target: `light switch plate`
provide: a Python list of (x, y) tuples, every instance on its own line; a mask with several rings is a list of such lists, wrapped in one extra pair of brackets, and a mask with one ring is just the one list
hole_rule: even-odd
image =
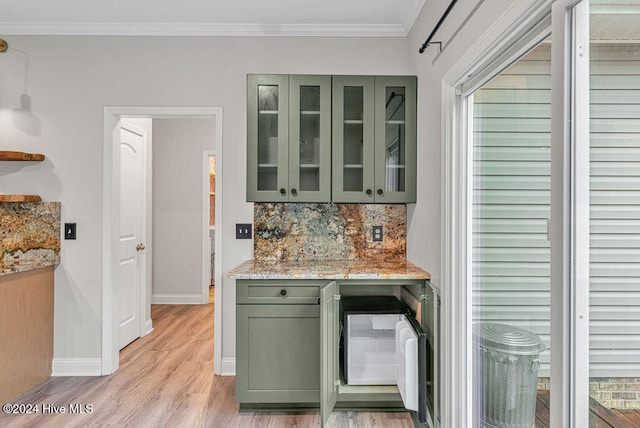
[(236, 224), (236, 239), (251, 239), (252, 237), (252, 224)]
[(75, 240), (76, 238), (76, 223), (65, 223), (64, 228), (64, 239), (67, 240)]

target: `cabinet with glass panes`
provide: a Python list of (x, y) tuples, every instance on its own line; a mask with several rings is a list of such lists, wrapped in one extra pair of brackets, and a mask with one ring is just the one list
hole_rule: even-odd
[(416, 78), (412, 76), (333, 76), (333, 167), (332, 200), (336, 202), (407, 203), (416, 201)]
[(248, 161), (247, 200), (255, 202), (279, 202), (407, 203), (416, 201), (416, 78), (412, 76), (313, 76), (248, 75)]
[(247, 146), (247, 201), (258, 202), (330, 202), (331, 164), (331, 76), (248, 75)]

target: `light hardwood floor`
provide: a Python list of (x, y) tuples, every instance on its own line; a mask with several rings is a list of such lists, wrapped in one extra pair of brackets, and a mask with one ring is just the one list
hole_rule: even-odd
[[(119, 370), (113, 375), (101, 377), (57, 377), (49, 379), (13, 402), (39, 405), (40, 413), (36, 415), (8, 415), (0, 413), (0, 426), (5, 427), (244, 427), (314, 427), (320, 425), (318, 413), (280, 414), (239, 413), (235, 398), (235, 377), (213, 376), (213, 303), (206, 305), (152, 305), (153, 332), (146, 337), (138, 339), (121, 351)], [(330, 420), (330, 427), (413, 427), (409, 413), (334, 412)], [(70, 404), (92, 405), (92, 413), (69, 414)], [(43, 404), (65, 407), (67, 414), (43, 414)]]

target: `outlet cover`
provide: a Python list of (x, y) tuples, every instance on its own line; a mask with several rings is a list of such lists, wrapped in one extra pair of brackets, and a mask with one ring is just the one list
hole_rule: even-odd
[(383, 241), (383, 226), (373, 226), (373, 241), (375, 242), (379, 242)]
[(236, 224), (236, 239), (251, 239), (252, 237), (252, 224)]

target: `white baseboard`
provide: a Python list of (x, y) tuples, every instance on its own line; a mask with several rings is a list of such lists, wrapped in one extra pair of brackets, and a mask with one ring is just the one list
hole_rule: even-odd
[(236, 372), (236, 362), (235, 358), (222, 358), (221, 366), (221, 372), (217, 374), (223, 376), (235, 376)]
[(151, 303), (154, 304), (202, 304), (202, 298), (201, 294), (152, 294)]
[(152, 320), (150, 319), (148, 319), (145, 324), (144, 329), (141, 336), (145, 336), (149, 334), (153, 331), (153, 327)]
[(52, 362), (52, 376), (102, 376), (102, 362), (101, 358), (54, 358)]

